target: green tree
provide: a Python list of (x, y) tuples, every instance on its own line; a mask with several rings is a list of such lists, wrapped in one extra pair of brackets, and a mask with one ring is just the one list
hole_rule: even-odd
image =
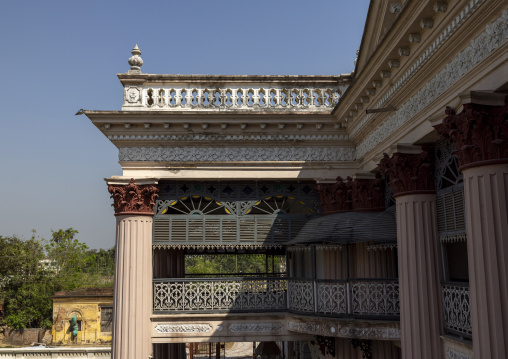
[(18, 329), (30, 327), (51, 327), (52, 305), (50, 297), (53, 293), (51, 275), (41, 267), (40, 262), (45, 258), (44, 247), (44, 240), (35, 238), (35, 232), (29, 240), (23, 240), (16, 237), (0, 237), (0, 276), (1, 280), (0, 291), (0, 296), (4, 301), (6, 314), (5, 323), (13, 328)]

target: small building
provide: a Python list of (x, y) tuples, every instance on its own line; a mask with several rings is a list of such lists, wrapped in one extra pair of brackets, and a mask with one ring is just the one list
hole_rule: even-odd
[[(111, 343), (112, 337), (113, 290), (113, 288), (82, 288), (73, 290), (57, 292), (53, 297), (53, 327), (52, 332), (53, 344), (58, 345), (62, 344), (67, 345), (102, 344)], [(70, 327), (71, 318), (76, 314), (78, 330), (78, 334), (74, 336)]]

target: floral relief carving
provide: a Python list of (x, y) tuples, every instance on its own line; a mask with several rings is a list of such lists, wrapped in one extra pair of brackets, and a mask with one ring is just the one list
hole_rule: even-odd
[(317, 188), (320, 197), (323, 215), (331, 214), (350, 211), (352, 207), (352, 204), (349, 195), (348, 186), (339, 175), (336, 180), (336, 183), (328, 184), (318, 184)]
[(492, 106), (473, 104), (465, 104), (461, 113), (457, 114), (452, 108), (447, 107), (445, 112), (446, 116), (441, 124), (434, 126), (439, 134), (446, 139), (451, 139), (454, 143), (457, 149), (456, 153), (461, 168), (481, 165), (484, 161), (495, 162), (508, 162), (508, 97), (507, 95), (504, 106)]
[(250, 323), (246, 324), (232, 324), (228, 327), (229, 331), (236, 333), (276, 333), (280, 332), (284, 329), (284, 325), (280, 323)]
[(176, 325), (166, 324), (158, 324), (154, 329), (159, 333), (196, 333), (209, 332), (212, 330), (212, 326), (208, 324), (180, 324)]
[(385, 153), (383, 158), (379, 164), (380, 168), (385, 174), (389, 178), (394, 197), (405, 194), (428, 192), (434, 192), (435, 190), (431, 152), (428, 148), (419, 154), (414, 154), (394, 153), (391, 158)]
[(154, 214), (153, 210), (155, 205), (155, 201), (158, 196), (159, 189), (154, 185), (137, 185), (134, 179), (131, 179), (129, 185), (108, 185), (108, 190), (114, 201), (112, 205), (115, 210), (115, 215), (130, 214)]
[(348, 181), (352, 194), (351, 193), (353, 211), (370, 211), (383, 210), (385, 209), (384, 184), (381, 178), (380, 174), (376, 174), (376, 179), (358, 179), (352, 180), (348, 176)]
[(184, 162), (205, 161), (354, 161), (356, 157), (354, 148), (348, 147), (259, 147), (225, 147), (221, 148), (191, 147), (124, 147), (119, 149), (119, 161), (180, 161)]

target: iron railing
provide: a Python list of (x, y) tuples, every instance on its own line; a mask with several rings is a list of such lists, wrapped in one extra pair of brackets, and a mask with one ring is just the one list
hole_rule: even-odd
[(469, 283), (453, 282), (443, 282), (442, 285), (443, 309), (444, 315), (444, 328), (447, 333), (457, 335), (465, 338), (472, 339), (471, 309), (470, 305), (469, 288)]
[(368, 317), (388, 319), (397, 319), (400, 313), (399, 304), (399, 288), (397, 279), (362, 279), (340, 280), (318, 280), (276, 277), (265, 277), (261, 278), (243, 277), (229, 278), (199, 278), (155, 279), (153, 285), (153, 311), (158, 313), (165, 312), (245, 312), (268, 311), (288, 311), (298, 313), (328, 316), (349, 317)]

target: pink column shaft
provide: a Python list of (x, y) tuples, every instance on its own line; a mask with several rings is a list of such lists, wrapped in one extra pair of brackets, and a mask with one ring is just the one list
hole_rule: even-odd
[(470, 293), (473, 339), (473, 346), (474, 358), (504, 359), (508, 358), (508, 190), (508, 165), (504, 164), (470, 168), (463, 170), (465, 195), (465, 204), (470, 286)]
[(152, 252), (151, 248), (152, 236), (152, 217), (145, 215), (122, 215), (117, 217), (116, 257), (115, 274), (114, 305), (112, 359), (147, 359), (152, 352), (150, 329), (150, 318), (152, 306)]
[(442, 358), (442, 353), (440, 340), (441, 314), (439, 243), (437, 236), (435, 194), (409, 194), (396, 197), (397, 233), (399, 272), (399, 284), (400, 298), (402, 359), (417, 359)]

